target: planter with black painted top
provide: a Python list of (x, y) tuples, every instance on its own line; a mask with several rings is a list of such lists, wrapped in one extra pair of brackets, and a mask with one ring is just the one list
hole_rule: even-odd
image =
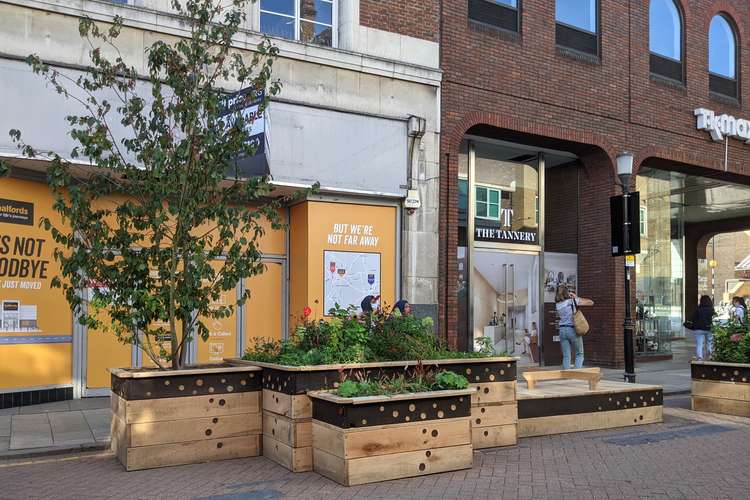
[(691, 366), (692, 387), (691, 392), (692, 410), (750, 417), (750, 364), (703, 361), (692, 361)]
[(314, 391), (309, 393), (312, 403), (312, 434), (314, 470), (322, 475), (347, 486), (453, 471), (470, 468), (473, 462), (473, 451), (470, 419), (472, 389), (460, 390), (446, 390), (388, 396), (342, 397), (327, 391)]
[(418, 365), (426, 371), (451, 371), (466, 377), (472, 390), (471, 403), (471, 417), (474, 448), (482, 448), (514, 445), (517, 441), (517, 416), (516, 393), (517, 358), (505, 357), (483, 357), (434, 360), (300, 366), (292, 366), (236, 359), (226, 359), (231, 364), (263, 367), (263, 455), (294, 472), (313, 471), (313, 459), (311, 437), (312, 404), (307, 391), (317, 391), (336, 388), (343, 379), (362, 379), (376, 380), (401, 375), (413, 375)]
[(234, 366), (228, 364), (173, 370), (111, 369), (111, 403), (112, 409), (111, 448), (127, 471), (228, 459), (259, 456), (262, 425), (261, 402), (261, 388), (262, 368), (250, 366)]

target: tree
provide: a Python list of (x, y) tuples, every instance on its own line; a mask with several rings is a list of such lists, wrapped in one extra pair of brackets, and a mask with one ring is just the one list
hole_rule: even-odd
[[(61, 265), (61, 275), (53, 278), (53, 286), (60, 287), (83, 325), (112, 331), (122, 343), (136, 344), (156, 365), (178, 369), (185, 364), (188, 341), (196, 334), (205, 341), (210, 333), (203, 320), (228, 317), (251, 296), (248, 289), (236, 303), (215, 306), (222, 293), (234, 289), (238, 281), (264, 271), (258, 244), (266, 226), (280, 229), (279, 199), (271, 199), (269, 177), (242, 178), (235, 158), (254, 154), (258, 146), (248, 141), (248, 128), (254, 117), (228, 106), (228, 90), (249, 89), (247, 95), (261, 97), (260, 113), (271, 95), (279, 94), (281, 83), (272, 79), (272, 65), (279, 51), (265, 38), (249, 56), (232, 49), (232, 40), (244, 22), (250, 1), (172, 0), (172, 7), (190, 34), (173, 42), (157, 41), (147, 48), (147, 75), (142, 75), (123, 58), (116, 42), (124, 24), (119, 17), (106, 26), (83, 17), (78, 30), (89, 47), (90, 66), (78, 77), (51, 67), (35, 55), (29, 56), (28, 63), (61, 97), (79, 102), (82, 114), (67, 117), (71, 136), (77, 144), (66, 159), (55, 152), (42, 152), (23, 142), (20, 131), (12, 130), (10, 134), (26, 157), (49, 159), (48, 181), (55, 195), (54, 209), (61, 214), (65, 226), (54, 226), (48, 218), (41, 221), (58, 245), (54, 255)], [(93, 287), (93, 298), (88, 301), (80, 291)]]

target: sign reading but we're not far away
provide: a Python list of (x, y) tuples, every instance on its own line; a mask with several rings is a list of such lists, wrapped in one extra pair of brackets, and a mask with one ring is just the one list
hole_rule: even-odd
[(327, 236), (327, 243), (333, 245), (340, 245), (366, 247), (377, 247), (381, 238), (375, 234), (373, 225), (359, 224), (343, 224), (334, 223), (331, 231)]

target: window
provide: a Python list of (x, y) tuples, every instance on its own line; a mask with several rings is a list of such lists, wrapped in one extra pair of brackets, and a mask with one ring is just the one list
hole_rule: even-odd
[(737, 60), (738, 60), (737, 40), (734, 29), (728, 18), (721, 13), (712, 18), (709, 30), (709, 85), (710, 91), (722, 95), (737, 98), (738, 94)]
[(260, 31), (266, 34), (294, 40), (328, 46), (333, 46), (335, 42), (334, 35), (335, 0), (260, 0)]
[(643, 237), (647, 236), (647, 206), (640, 206), (639, 215), (639, 234)]
[(502, 191), (497, 189), (480, 186), (476, 186), (476, 217), (496, 220), (500, 220), (501, 208), (500, 201), (502, 197)]
[(650, 0), (649, 21), (650, 72), (654, 74), (682, 82), (684, 78), (683, 65), (682, 16), (674, 0)]
[(556, 42), (558, 46), (593, 55), (599, 55), (598, 18), (598, 0), (556, 0)]
[(516, 33), (520, 31), (519, 0), (469, 0), (468, 7), (468, 15), (471, 20)]

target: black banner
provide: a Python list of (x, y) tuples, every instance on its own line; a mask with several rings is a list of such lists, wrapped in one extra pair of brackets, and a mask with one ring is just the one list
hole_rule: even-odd
[(34, 223), (34, 208), (33, 203), (24, 202), (0, 198), (0, 222), (6, 223), (32, 226)]

